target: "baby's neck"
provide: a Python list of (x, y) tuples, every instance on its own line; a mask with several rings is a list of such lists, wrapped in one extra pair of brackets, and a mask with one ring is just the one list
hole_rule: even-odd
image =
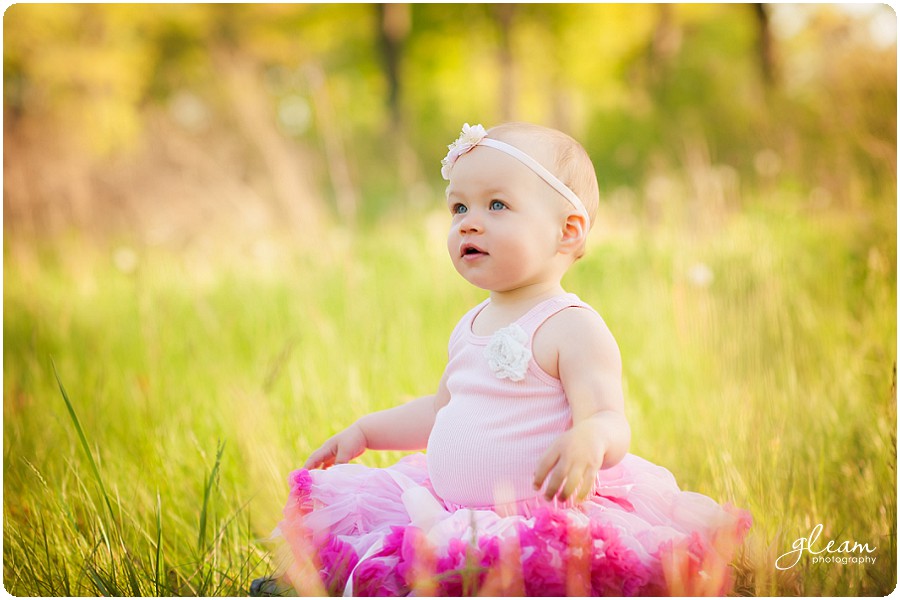
[(506, 291), (492, 291), (490, 295), (492, 307), (506, 311), (518, 312), (524, 309), (526, 310), (549, 298), (567, 293), (558, 281), (548, 282), (543, 282)]

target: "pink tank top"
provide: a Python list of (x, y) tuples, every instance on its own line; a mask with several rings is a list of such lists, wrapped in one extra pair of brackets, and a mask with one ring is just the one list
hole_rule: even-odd
[(570, 306), (594, 310), (573, 294), (564, 294), (539, 303), (514, 323), (490, 336), (477, 336), (472, 331), (472, 323), (479, 312), (489, 303), (489, 298), (469, 311), (459, 322), (450, 337), (447, 380), (451, 401), (438, 412), (428, 443), (427, 458), (429, 474), (435, 492), (451, 507), (487, 508), (513, 503), (526, 506), (539, 495), (533, 488), (533, 476), (538, 461), (556, 438), (572, 426), (572, 414), (560, 380), (546, 373), (533, 359), (531, 352), (534, 333), (549, 317)]

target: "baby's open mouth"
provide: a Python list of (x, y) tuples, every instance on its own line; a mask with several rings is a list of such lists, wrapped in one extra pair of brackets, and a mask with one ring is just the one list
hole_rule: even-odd
[(476, 246), (469, 244), (467, 244), (462, 247), (461, 252), (461, 256), (471, 256), (486, 255), (489, 254)]

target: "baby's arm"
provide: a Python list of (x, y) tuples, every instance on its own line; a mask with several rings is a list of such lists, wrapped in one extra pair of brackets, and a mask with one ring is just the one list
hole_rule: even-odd
[(538, 463), (534, 481), (535, 489), (540, 489), (546, 480), (545, 497), (551, 499), (558, 494), (562, 501), (574, 496), (584, 499), (590, 492), (598, 470), (616, 465), (627, 453), (630, 442), (630, 428), (624, 414), (621, 356), (614, 338), (600, 317), (589, 310), (569, 309), (558, 313), (544, 325), (553, 325), (547, 333), (558, 348), (558, 372), (573, 413), (573, 427), (558, 437)]
[(328, 439), (322, 446), (311, 454), (303, 467), (308, 469), (327, 468), (333, 465), (346, 463), (360, 455), (367, 449), (382, 450), (417, 450), (425, 448), (438, 411), (450, 401), (444, 376), (441, 380), (436, 394), (422, 397), (392, 408), (363, 416), (351, 426)]

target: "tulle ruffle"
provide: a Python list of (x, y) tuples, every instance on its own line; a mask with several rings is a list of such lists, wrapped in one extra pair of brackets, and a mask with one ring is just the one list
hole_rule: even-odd
[(751, 526), (750, 513), (717, 503), (702, 494), (680, 491), (670, 471), (632, 455), (598, 476), (595, 495), (575, 508), (538, 501), (516, 515), (496, 510), (461, 508), (443, 504), (429, 485), (424, 454), (414, 454), (385, 470), (345, 464), (323, 471), (298, 470), (290, 475), (291, 492), (279, 530), (291, 552), (284, 577), (303, 595), (322, 593), (369, 596), (562, 595), (724, 595), (731, 587), (730, 561)]

